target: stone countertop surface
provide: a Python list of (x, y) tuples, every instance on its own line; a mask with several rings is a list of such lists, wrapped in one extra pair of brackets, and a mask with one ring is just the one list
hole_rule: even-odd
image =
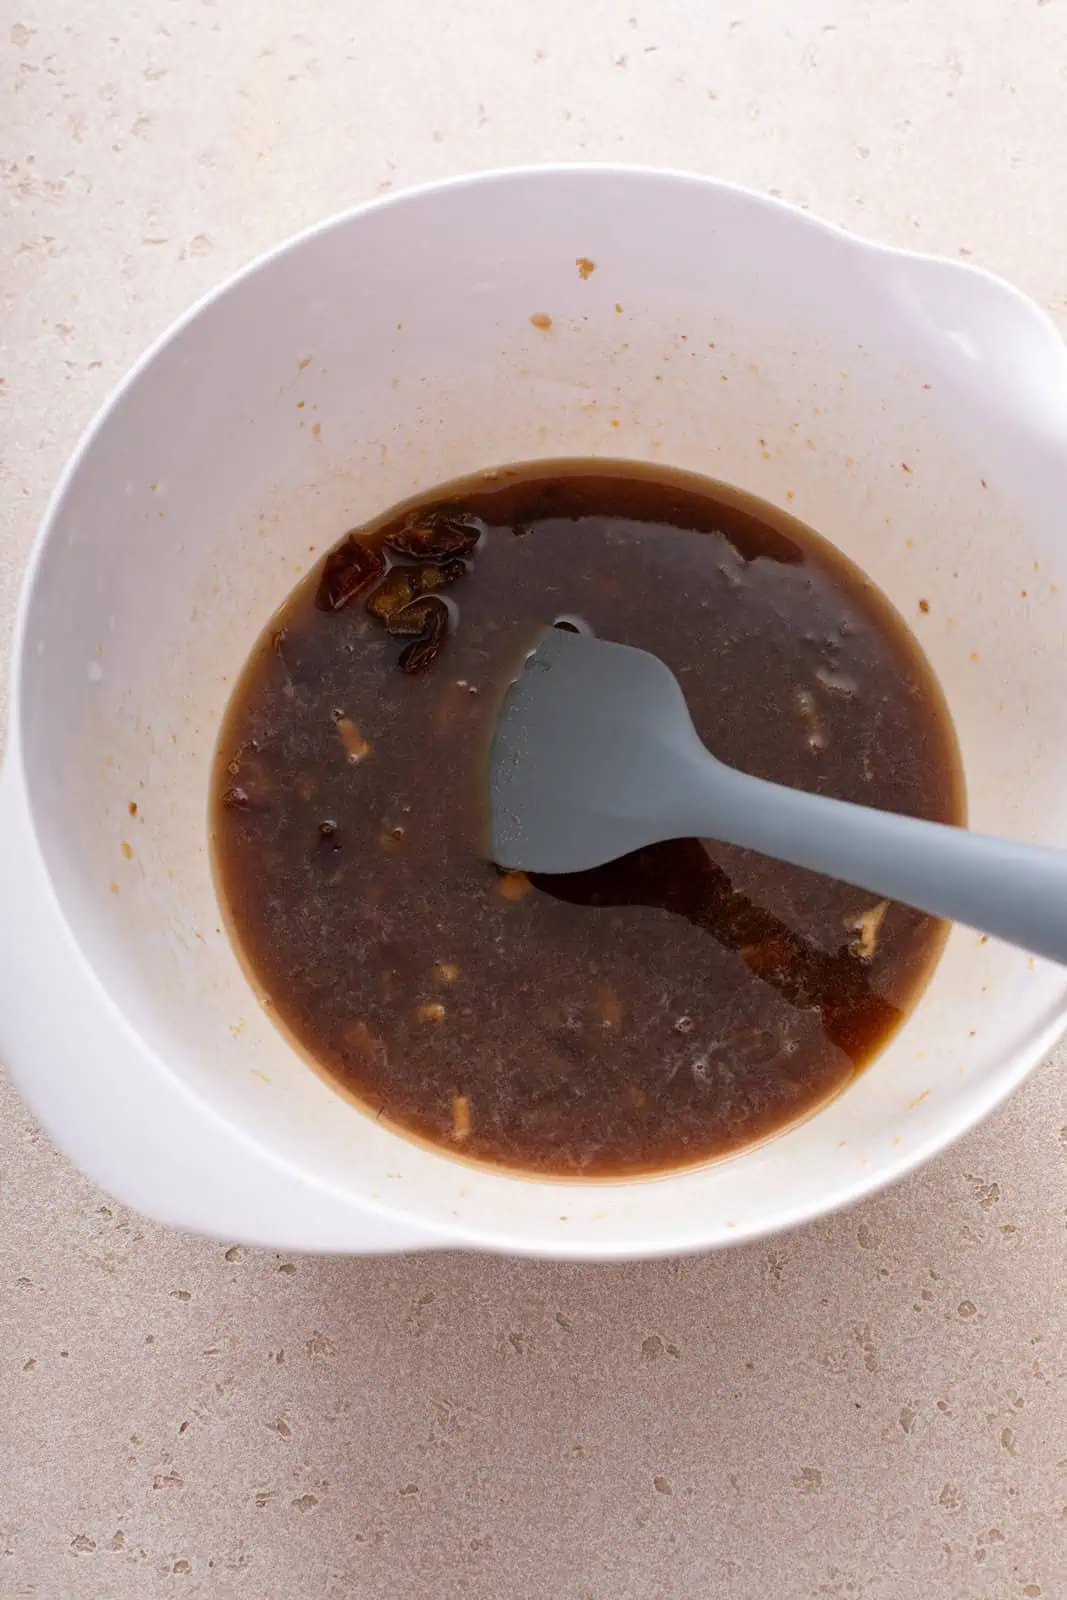
[[(153, 1600), (160, 1596), (380, 1600), (801, 1600), (1062, 1600), (1067, 1594), (1067, 1091), (1063, 1056), (1044, 1066), (989, 1124), (891, 1192), (789, 1236), (701, 1259), (589, 1267), (446, 1255), (380, 1260), (294, 1259), (170, 1233), (125, 1211), (69, 1168), (5, 1085), (0, 1098), (0, 1597)], [(699, 169), (767, 190), (875, 238), (973, 260), (1010, 277), (1067, 327), (1067, 0), (804, 0), (585, 0), (481, 0), (158, 0), (157, 4), (8, 0), (0, 30), (0, 284), (3, 338), (0, 629), (5, 657), (21, 569), (49, 491), (84, 425), (141, 348), (193, 300), (261, 250), (337, 209), (413, 182), (511, 162), (618, 159)]]

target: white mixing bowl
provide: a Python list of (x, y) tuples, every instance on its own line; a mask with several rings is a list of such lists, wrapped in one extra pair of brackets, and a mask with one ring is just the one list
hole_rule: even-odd
[(947, 694), (963, 752), (972, 826), (1047, 844), (1067, 845), (1067, 539), (1067, 357), (1048, 320), (1010, 287), (972, 269), (872, 247), (766, 199), (699, 178), (609, 167), (508, 172), (430, 187), (356, 210), (279, 249), (198, 306), (145, 357), (82, 441), (53, 500), (27, 579), (15, 645), (11, 725), (0, 788), (0, 1044), (27, 1099), (61, 1146), (105, 1188), (152, 1216), (229, 1239), (311, 1250), (358, 1251), (451, 1244), (570, 1257), (636, 1256), (722, 1245), (810, 1218), (897, 1178), (980, 1119), (1048, 1049), (1065, 1021), (1064, 972), (957, 927), (919, 1007), (886, 1051), (839, 1099), (806, 1123), (727, 1162), (646, 1182), (572, 1185), (524, 1180), (453, 1162), (375, 1125), (310, 1071), (261, 1010), (223, 931), (206, 847), (209, 761), (230, 687), (261, 627), (304, 569), (346, 529), (420, 489), (488, 465), (578, 453), (661, 461), (736, 483), (799, 515), (857, 560), (913, 623)]

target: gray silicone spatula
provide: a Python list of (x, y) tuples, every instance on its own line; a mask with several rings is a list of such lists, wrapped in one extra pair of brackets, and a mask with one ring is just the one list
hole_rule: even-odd
[(954, 920), (1067, 964), (1067, 854), (804, 793), (743, 774), (710, 755), (693, 728), (680, 685), (662, 661), (643, 651), (555, 627), (547, 629), (503, 702), (492, 746), (490, 784), (492, 856), (503, 867), (550, 874), (580, 872), (667, 838), (707, 837), (756, 850), (946, 919)]

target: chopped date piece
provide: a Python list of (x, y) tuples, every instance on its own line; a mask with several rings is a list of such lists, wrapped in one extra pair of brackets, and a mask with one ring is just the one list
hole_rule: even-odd
[(371, 742), (364, 737), (356, 723), (345, 714), (335, 719), (339, 735), (349, 763), (356, 764), (367, 756), (372, 750)]
[(447, 609), (436, 597), (426, 596), (412, 602), (391, 615), (386, 624), (387, 631), (394, 637), (413, 637), (422, 635), (434, 624), (437, 614), (443, 611), (447, 614)]
[(469, 1101), (467, 1096), (453, 1093), (452, 1100), (452, 1136), (457, 1141), (462, 1141), (469, 1137), (471, 1125)]
[(486, 524), (467, 512), (442, 510), (415, 512), (402, 528), (386, 536), (384, 542), (390, 550), (415, 560), (442, 562), (453, 556), (464, 556), (473, 553)]
[(461, 559), (451, 558), (439, 566), (403, 567), (399, 566), (391, 568), (380, 585), (375, 589), (366, 602), (366, 608), (369, 614), (387, 623), (401, 609), (466, 575), (467, 567)]
[(427, 575), (432, 574), (436, 576), (436, 582), (429, 584), (426, 593), (430, 589), (443, 587), (467, 576), (470, 569), (466, 561), (460, 557), (452, 557), (445, 560), (438, 565), (432, 567), (420, 569), (424, 575), (423, 581), (427, 583)]
[(415, 579), (418, 568), (393, 567), (388, 571), (383, 580), (367, 599), (365, 607), (369, 614), (386, 623), (395, 612), (411, 603), (417, 595)]
[(410, 676), (421, 675), (433, 665), (440, 653), (444, 642), (444, 635), (441, 636), (417, 640), (408, 645), (401, 653), (398, 663), (401, 671)]
[(385, 571), (385, 561), (380, 551), (362, 542), (352, 534), (327, 557), (316, 595), (316, 604), (319, 609), (332, 612), (339, 611), (382, 576)]
[(447, 638), (449, 621), (448, 608), (442, 600), (430, 597), (417, 602), (420, 609), (425, 608), (425, 615), (419, 636), (402, 651), (398, 663), (404, 674), (417, 675), (429, 669), (437, 659)]

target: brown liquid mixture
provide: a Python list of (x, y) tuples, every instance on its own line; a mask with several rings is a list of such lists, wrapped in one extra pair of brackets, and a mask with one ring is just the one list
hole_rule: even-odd
[(696, 727), (715, 755), (765, 779), (937, 821), (963, 820), (955, 737), (938, 687), (906, 626), (857, 568), (795, 520), (740, 493), (691, 476), (616, 463), (573, 461), (518, 467), (450, 485), (346, 542), (301, 584), (265, 630), (237, 686), (221, 736), (211, 808), (217, 877), (236, 942), (271, 1011), (328, 1077), (389, 1125), (462, 1156), (544, 1176), (629, 1177), (723, 1156), (796, 1120), (838, 1092), (888, 1040), (923, 989), (944, 938), (937, 921), (838, 883), (726, 845), (691, 840), (658, 845), (591, 872), (530, 881), (484, 860), (486, 753), (499, 700), (543, 624), (576, 613), (600, 635), (656, 652), (680, 677)]

